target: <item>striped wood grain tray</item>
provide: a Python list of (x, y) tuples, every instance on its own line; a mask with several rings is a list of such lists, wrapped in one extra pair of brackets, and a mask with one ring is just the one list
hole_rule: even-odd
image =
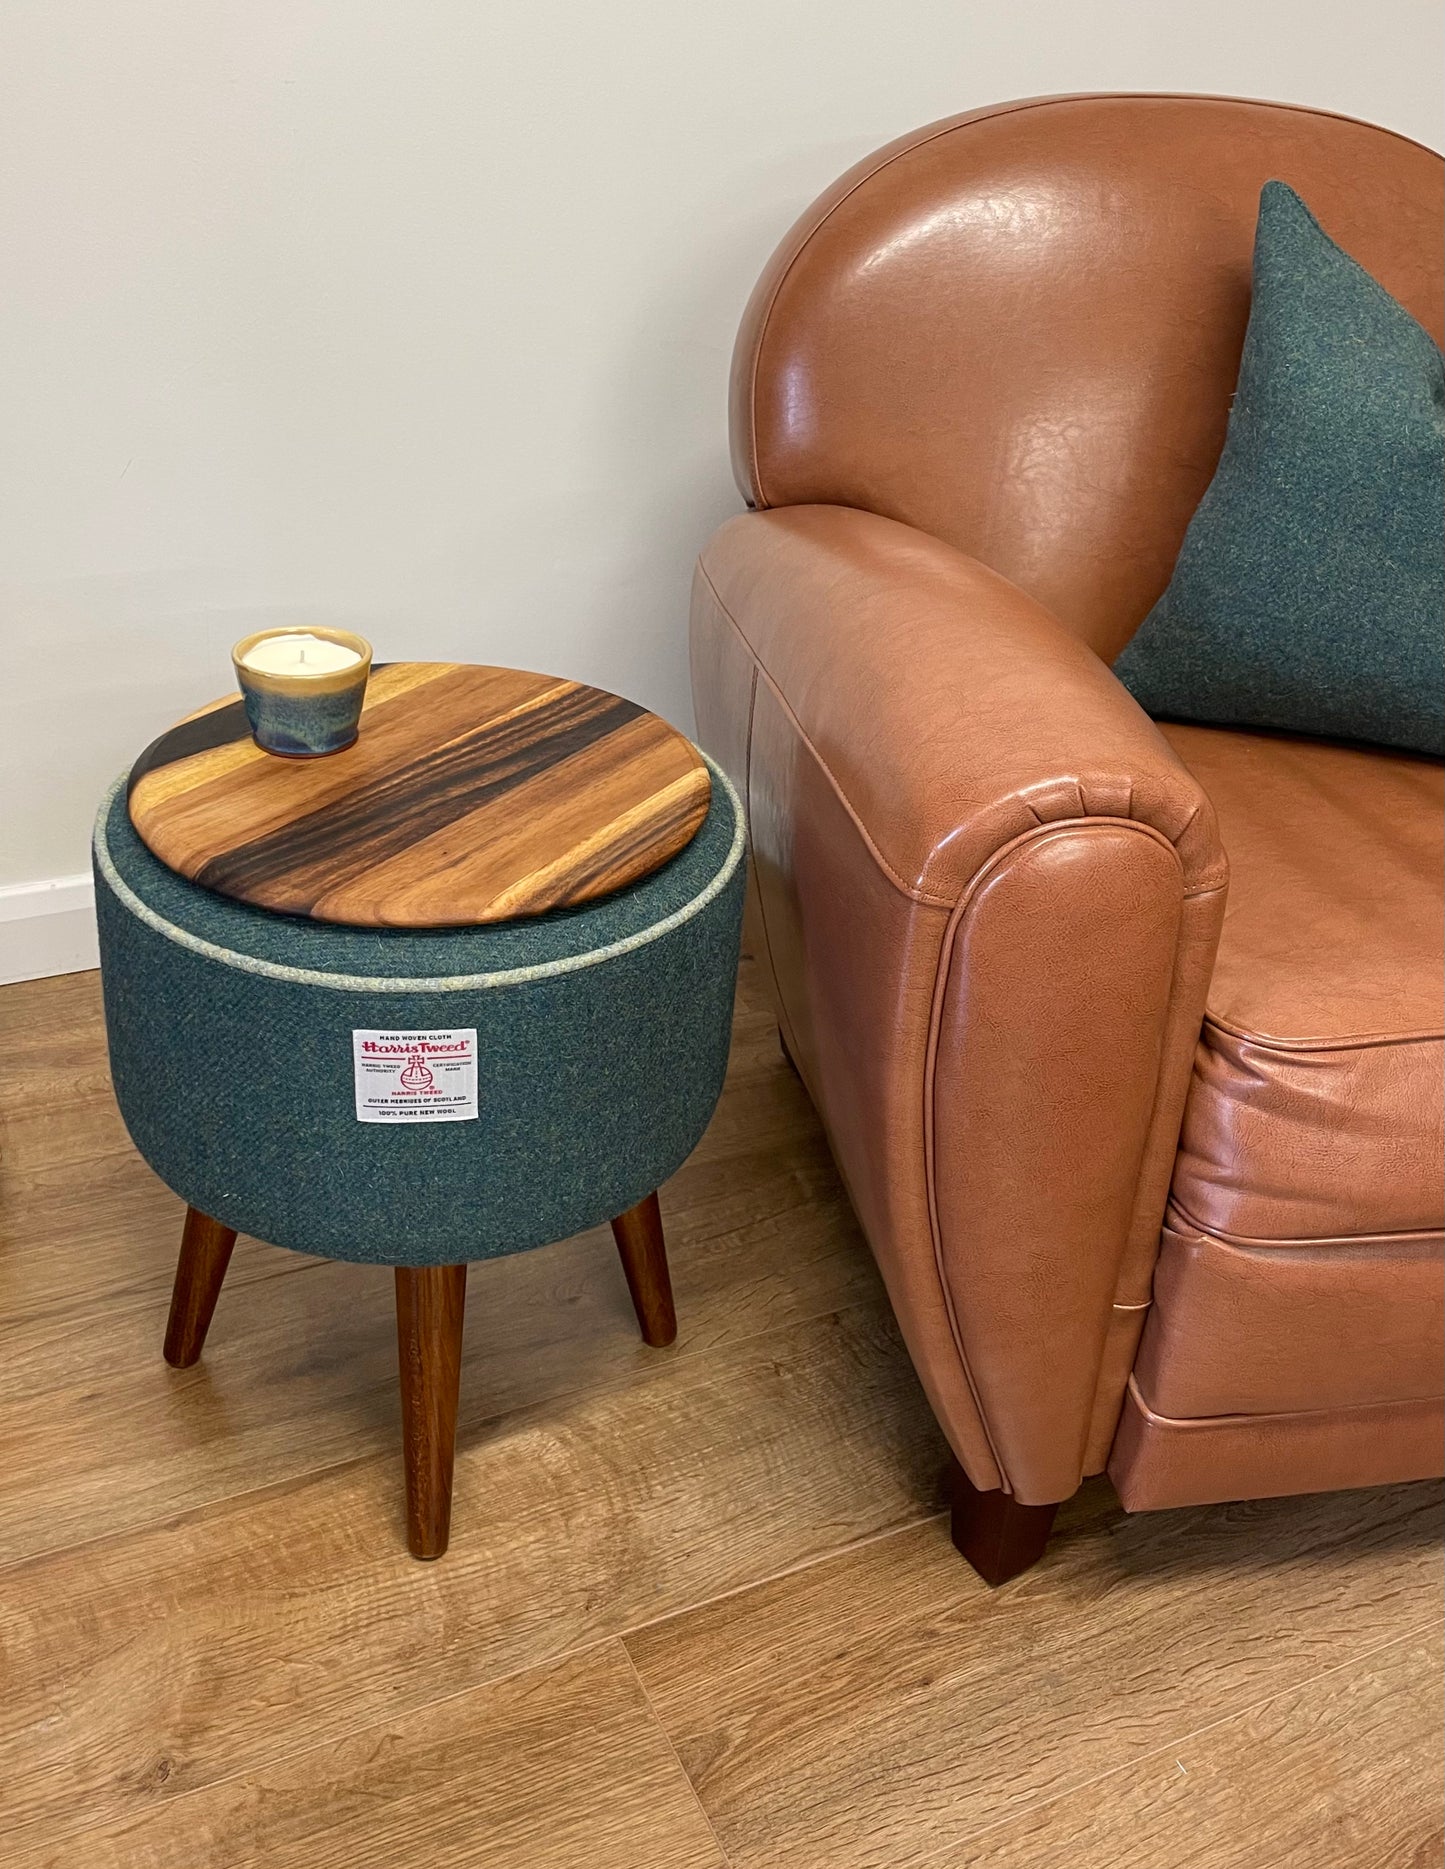
[(693, 838), (710, 806), (710, 776), (697, 751), (681, 734), (636, 704), (584, 684), (517, 670), (449, 663), (397, 663), (374, 670), (356, 743), (341, 753), (312, 760), (279, 759), (254, 745), (239, 698), (215, 703), (163, 734), (139, 759), (130, 776), (129, 813), (139, 835), (160, 861), (199, 884), (258, 907), (363, 927), (424, 928), (492, 923), (585, 904), (654, 872)]

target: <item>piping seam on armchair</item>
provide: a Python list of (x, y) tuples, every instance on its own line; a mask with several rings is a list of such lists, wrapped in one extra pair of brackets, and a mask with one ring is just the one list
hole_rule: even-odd
[[(1117, 817), (1081, 817), (1040, 822), (1039, 829), (1020, 834), (997, 850), (969, 880), (952, 909), (937, 958), (923, 1086), (923, 1118), (928, 1210), (937, 1277), (953, 1340), (1005, 1490), (1012, 1493), (1016, 1489), (967, 1350), (947, 1261), (939, 1206), (936, 1147), (937, 1129), (937, 1072), (943, 1008), (959, 934), (986, 883), (1016, 855), (1054, 835), (1115, 829), (1138, 835), (1169, 852), (1179, 874), (1181, 899), (1219, 893), (1219, 884), (1187, 890), (1177, 847), (1151, 824)], [(1128, 1245), (1140, 1218), (1140, 1207), (1147, 1194), (1143, 1172), (1153, 1134), (1161, 1118), (1162, 1076), (1167, 1053), (1161, 1044), (1145, 1125), (1139, 1139), (1139, 1157), (1133, 1175), (1129, 1222), (1120, 1241), (1112, 1297), (1096, 1360), (1093, 1399), (1085, 1426), (1090, 1429), (1101, 1401), (1109, 1348), (1116, 1326), (1124, 1322), (1136, 1342), (1152, 1299), (1129, 1291)], [(1090, 1447), (1087, 1439), (1080, 1455), (1080, 1477), (1103, 1468), (1106, 1446)], [(1182, 918), (1170, 972), (1168, 1003), (1172, 1003), (1178, 988), (1183, 930)]]

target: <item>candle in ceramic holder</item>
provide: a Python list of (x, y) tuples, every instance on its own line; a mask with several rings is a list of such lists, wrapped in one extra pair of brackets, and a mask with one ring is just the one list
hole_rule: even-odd
[(296, 758), (318, 757), (340, 751), (354, 743), (371, 666), (371, 646), (364, 638), (347, 631), (317, 627), (270, 630), (251, 635), (236, 644), (231, 655), (254, 739), (267, 753)]

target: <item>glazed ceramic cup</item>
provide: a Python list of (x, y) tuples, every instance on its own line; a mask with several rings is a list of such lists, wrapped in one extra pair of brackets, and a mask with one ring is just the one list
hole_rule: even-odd
[(338, 752), (354, 743), (371, 667), (371, 644), (349, 631), (319, 627), (265, 630), (246, 637), (233, 647), (232, 658), (254, 740), (264, 751), (284, 757), (311, 758)]

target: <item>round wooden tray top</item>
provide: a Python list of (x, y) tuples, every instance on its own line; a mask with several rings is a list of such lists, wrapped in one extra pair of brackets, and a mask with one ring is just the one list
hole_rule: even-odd
[(685, 737), (633, 702), (576, 682), (511, 669), (442, 663), (398, 663), (373, 670), (356, 743), (341, 753), (308, 760), (275, 758), (254, 745), (240, 698), (215, 703), (163, 734), (138, 760), (130, 777), (129, 815), (141, 839), (164, 864), (198, 884), (266, 909), (351, 925), (414, 929), (492, 923), (585, 904), (652, 873), (692, 840), (708, 812), (711, 787), (706, 765)]

